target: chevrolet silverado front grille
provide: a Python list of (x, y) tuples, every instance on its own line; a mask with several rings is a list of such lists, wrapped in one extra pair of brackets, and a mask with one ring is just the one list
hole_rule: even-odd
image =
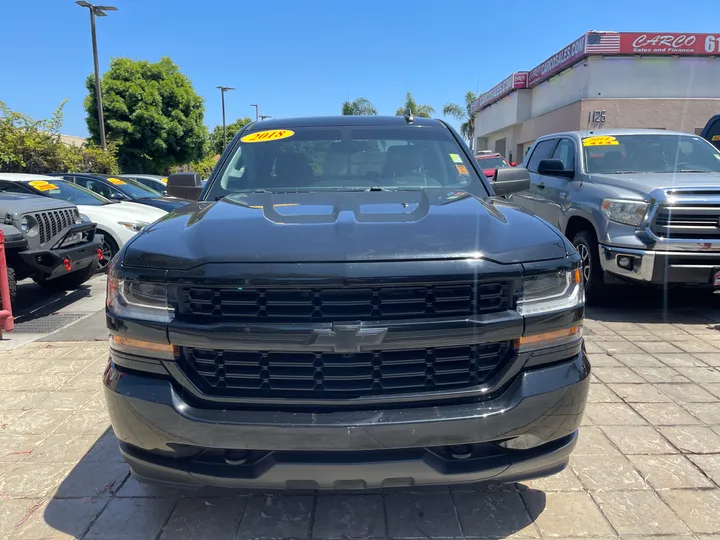
[(461, 283), (378, 286), (354, 286), (331, 288), (279, 288), (205, 287), (195, 286), (179, 287), (178, 318), (195, 322), (258, 322), (264, 320), (283, 322), (323, 321), (332, 322), (352, 320), (367, 321), (449, 317), (464, 317), (514, 308), (514, 294), (511, 282), (467, 282)]
[(475, 345), (394, 351), (377, 351), (357, 354), (252, 352), (188, 348), (182, 348), (178, 363), (190, 380), (206, 395), (219, 397), (352, 399), (357, 397), (391, 395), (461, 389), (481, 385), (509, 361), (513, 351), (511, 341)]
[(32, 214), (39, 226), (39, 236), (40, 244), (44, 244), (54, 238), (65, 229), (75, 223), (75, 214), (73, 209), (63, 209), (52, 211), (40, 212)]

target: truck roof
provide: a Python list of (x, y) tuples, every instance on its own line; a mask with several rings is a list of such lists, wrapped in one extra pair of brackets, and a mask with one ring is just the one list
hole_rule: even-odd
[(657, 129), (627, 128), (625, 129), (604, 129), (582, 130), (563, 132), (551, 133), (538, 138), (538, 140), (551, 137), (564, 136), (574, 136), (582, 138), (593, 136), (624, 135), (647, 135), (651, 134), (666, 135), (673, 135), (694, 136), (694, 134), (685, 132)]
[[(403, 116), (379, 116), (375, 115), (359, 116), (338, 116), (286, 118), (276, 119), (271, 119), (253, 123), (248, 126), (249, 131), (254, 131), (276, 129), (290, 129), (294, 127), (317, 127), (350, 126), (398, 126), (409, 125)], [(443, 122), (438, 119), (433, 119), (414, 117), (412, 126), (440, 127), (444, 126)]]

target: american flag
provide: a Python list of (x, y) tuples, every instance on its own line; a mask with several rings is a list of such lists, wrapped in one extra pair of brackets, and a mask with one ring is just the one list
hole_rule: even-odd
[(589, 33), (587, 37), (586, 48), (586, 54), (618, 53), (620, 49), (620, 33)]

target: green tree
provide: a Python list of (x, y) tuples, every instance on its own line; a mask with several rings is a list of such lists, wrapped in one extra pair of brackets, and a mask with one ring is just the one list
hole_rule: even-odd
[[(209, 141), (210, 152), (214, 155), (223, 153), (224, 148), (223, 129), (222, 125), (218, 125), (210, 132)], [(232, 139), (240, 130), (244, 126), (252, 122), (251, 118), (245, 117), (246, 118), (241, 118), (230, 124), (226, 125), (227, 138), (228, 144)]]
[(435, 111), (434, 108), (429, 105), (418, 105), (410, 92), (407, 92), (405, 102), (403, 106), (397, 109), (396, 116), (405, 116), (410, 110), (414, 116), (425, 118), (431, 118)]
[(93, 172), (115, 174), (120, 172), (113, 144), (109, 145), (106, 151), (89, 143), (81, 147), (66, 145), (61, 141), (60, 132), (63, 122), (63, 113), (64, 101), (56, 110), (50, 119), (36, 121), (27, 115), (12, 110), (0, 101), (0, 170), (11, 172), (22, 172), (39, 174), (53, 172)]
[(351, 101), (348, 100), (342, 103), (341, 114), (344, 115), (378, 115), (377, 111), (373, 104), (366, 98), (361, 97)]
[[(132, 172), (163, 173), (174, 164), (193, 162), (205, 154), (208, 134), (203, 122), (204, 100), (195, 92), (188, 77), (182, 74), (170, 58), (164, 57), (158, 62), (138, 61), (127, 58), (116, 58), (111, 61), (110, 68), (102, 77), (103, 106), (107, 139), (116, 142), (119, 162), (124, 170)], [(99, 142), (94, 76), (90, 75), (85, 83), (89, 93), (85, 99), (86, 121), (93, 142)]]
[(461, 135), (468, 141), (471, 150), (473, 149), (474, 127), (474, 117), (471, 111), (472, 105), (478, 97), (474, 92), (468, 91), (465, 95), (465, 103), (462, 105), (450, 102), (444, 105), (443, 110), (443, 114), (454, 118), (461, 121), (460, 130)]

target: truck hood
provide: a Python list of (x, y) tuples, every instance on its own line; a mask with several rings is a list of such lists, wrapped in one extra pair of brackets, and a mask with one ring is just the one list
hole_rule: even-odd
[(9, 213), (11, 214), (22, 215), (31, 212), (44, 211), (71, 208), (76, 208), (76, 206), (66, 201), (57, 200), (49, 197), (29, 194), (13, 194), (12, 193), (0, 193), (0, 215), (4, 216)]
[(566, 245), (559, 233), (538, 218), (502, 199), (481, 199), (467, 193), (436, 189), (414, 191), (294, 193), (280, 194), (262, 193), (236, 194), (212, 203), (195, 203), (168, 215), (147, 229), (128, 244), (123, 262), (126, 266), (175, 269), (195, 267), (207, 263), (236, 262), (270, 263), (275, 262), (358, 262), (483, 257), (503, 264), (562, 258), (567, 255)]
[(716, 187), (720, 185), (720, 173), (648, 173), (626, 174), (592, 174), (590, 178), (592, 183), (618, 188), (619, 192), (629, 191), (637, 194), (639, 199), (645, 199), (648, 194), (657, 189), (665, 189), (680, 188), (684, 189), (697, 187), (698, 188)]

